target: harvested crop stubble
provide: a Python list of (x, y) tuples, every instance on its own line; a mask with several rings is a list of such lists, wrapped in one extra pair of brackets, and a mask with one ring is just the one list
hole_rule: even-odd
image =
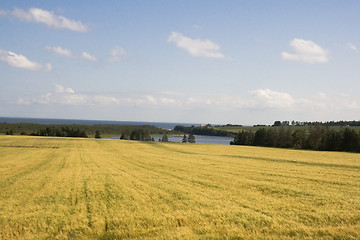
[(310, 239), (317, 238), (360, 239), (360, 154), (304, 151), (253, 147), (142, 142), (115, 140), (80, 139), (12, 136), (0, 136), (0, 239), (132, 239), (136, 238), (151, 239), (206, 239), (223, 238), (256, 239)]

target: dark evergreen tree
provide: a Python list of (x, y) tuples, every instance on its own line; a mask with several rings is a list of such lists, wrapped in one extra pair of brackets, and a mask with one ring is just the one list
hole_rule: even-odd
[(195, 137), (192, 133), (190, 133), (188, 138), (188, 142), (191, 143), (195, 143), (196, 142)]
[(304, 148), (305, 144), (307, 140), (306, 139), (306, 134), (305, 130), (296, 129), (292, 134), (292, 143), (294, 147), (300, 149)]
[(162, 140), (160, 141), (164, 142), (168, 142), (169, 140), (168, 141), (168, 136), (165, 134), (162, 138)]
[(266, 136), (266, 130), (264, 128), (260, 128), (260, 129), (256, 131), (254, 138), (254, 143), (252, 143), (256, 146), (265, 146)]
[(288, 148), (292, 146), (292, 140), (291, 131), (289, 127), (286, 127), (286, 128), (283, 126), (279, 129), (278, 134), (278, 138), (276, 147), (284, 148)]
[(8, 130), (7, 132), (6, 130), (6, 135), (13, 135), (13, 130)]
[(152, 140), (150, 134), (151, 133), (147, 130), (141, 129), (137, 129), (132, 131), (131, 130), (130, 136), (130, 140), (145, 141), (150, 141)]
[(120, 139), (125, 140), (129, 140), (130, 138), (130, 133), (129, 129), (124, 129), (126, 130), (122, 131), (122, 133), (120, 137)]
[(281, 126), (281, 124), (282, 126), (281, 121), (275, 121), (273, 125), (274, 126)]
[(255, 136), (254, 132), (250, 131), (242, 130), (236, 135), (234, 139), (233, 144), (238, 145), (253, 145)]
[(100, 131), (96, 130), (95, 135), (96, 140), (97, 139), (101, 139)]
[(359, 137), (358, 133), (354, 130), (353, 129), (345, 128), (342, 132), (342, 140), (340, 145), (341, 151), (354, 152), (360, 151), (359, 150)]
[(265, 146), (268, 147), (275, 147), (277, 144), (277, 137), (278, 135), (276, 129), (272, 128), (268, 128), (270, 129), (267, 129), (266, 133), (265, 142)]

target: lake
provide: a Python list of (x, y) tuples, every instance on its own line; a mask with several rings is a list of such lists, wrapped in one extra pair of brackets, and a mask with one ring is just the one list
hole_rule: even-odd
[[(212, 144), (225, 145), (229, 145), (232, 140), (233, 142), (233, 138), (229, 137), (213, 136), (195, 135), (195, 140), (197, 144)], [(171, 142), (175, 142), (180, 143), (182, 142), (183, 136), (168, 136), (168, 140)], [(104, 139), (118, 139), (121, 137), (104, 137)], [(155, 141), (160, 141), (158, 140), (162, 137), (156, 136), (158, 137), (154, 137)]]

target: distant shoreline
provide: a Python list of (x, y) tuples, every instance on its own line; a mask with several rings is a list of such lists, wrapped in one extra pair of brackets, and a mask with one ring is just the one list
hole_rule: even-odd
[(71, 119), (64, 119), (42, 118), (32, 118), (10, 117), (0, 117), (0, 123), (24, 123), (47, 124), (66, 124), (73, 125), (71, 124), (88, 125), (149, 125), (165, 129), (173, 129), (176, 125), (189, 126), (201, 126), (197, 123), (180, 123), (158, 122), (149, 122), (127, 121), (123, 121), (101, 120), (93, 120)]

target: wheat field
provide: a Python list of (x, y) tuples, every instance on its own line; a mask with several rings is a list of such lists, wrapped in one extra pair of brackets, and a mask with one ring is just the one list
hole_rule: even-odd
[(332, 152), (320, 152), (252, 147), (127, 141), (15, 136), (0, 136), (0, 239), (360, 239), (360, 154)]

